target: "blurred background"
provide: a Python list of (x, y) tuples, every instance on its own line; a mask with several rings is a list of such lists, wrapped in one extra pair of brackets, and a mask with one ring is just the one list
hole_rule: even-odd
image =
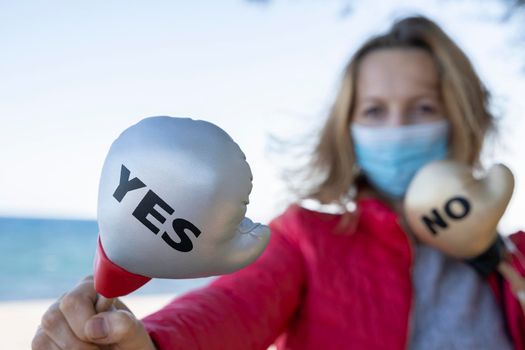
[[(280, 175), (286, 165), (295, 162), (294, 158), (273, 149), (272, 139), (295, 140), (308, 148), (316, 131), (324, 121), (338, 85), (343, 66), (355, 49), (369, 36), (387, 29), (395, 18), (421, 13), (438, 22), (467, 53), (494, 96), (493, 110), (501, 117), (499, 138), (485, 153), (485, 164), (504, 162), (516, 175), (516, 193), (500, 226), (502, 233), (510, 233), (524, 227), (525, 195), (525, 21), (523, 1), (487, 0), (373, 1), (361, 2), (349, 0), (169, 1), (29, 1), (0, 1), (0, 307), (20, 310), (25, 301), (58, 297), (91, 271), (97, 233), (96, 212), (99, 175), (109, 146), (121, 131), (145, 117), (157, 115), (184, 116), (213, 122), (228, 132), (244, 151), (252, 168), (254, 183), (248, 213), (251, 218), (266, 222), (285, 208), (291, 198)], [(135, 294), (179, 293), (206, 283), (206, 279), (178, 281), (153, 281)], [(31, 315), (37, 320), (48, 301), (43, 301)]]

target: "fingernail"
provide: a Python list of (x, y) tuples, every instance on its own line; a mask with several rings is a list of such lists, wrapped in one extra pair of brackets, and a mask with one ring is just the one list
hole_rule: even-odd
[(96, 317), (91, 320), (86, 324), (87, 328), (86, 332), (87, 332), (91, 339), (99, 339), (104, 338), (108, 336), (108, 328), (105, 319), (100, 317)]

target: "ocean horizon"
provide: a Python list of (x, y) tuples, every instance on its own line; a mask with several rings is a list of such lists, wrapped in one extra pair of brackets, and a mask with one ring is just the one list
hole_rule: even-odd
[[(57, 298), (72, 288), (82, 279), (93, 272), (93, 260), (96, 248), (98, 232), (98, 226), (95, 220), (39, 218), (0, 217), (0, 301)], [(213, 278), (176, 280), (154, 279), (132, 294), (137, 295), (167, 293), (179, 294), (206, 284)]]

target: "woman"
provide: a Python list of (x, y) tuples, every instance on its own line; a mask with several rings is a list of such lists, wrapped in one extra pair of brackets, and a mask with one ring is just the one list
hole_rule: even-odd
[[(525, 347), (525, 324), (523, 312), (506, 283), (494, 273), (486, 279), (465, 263), (447, 257), (434, 249), (418, 244), (400, 224), (402, 200), (409, 182), (416, 171), (430, 161), (448, 157), (477, 167), (485, 135), (493, 126), (493, 118), (488, 109), (488, 94), (465, 55), (435, 23), (420, 16), (397, 21), (389, 32), (366, 42), (350, 60), (330, 116), (322, 132), (312, 163), (313, 174), (320, 180), (305, 197), (325, 203), (339, 202), (343, 207), (352, 192), (357, 210), (343, 215), (325, 214), (293, 205), (271, 223), (272, 237), (264, 253), (255, 263), (235, 273), (218, 278), (207, 287), (182, 296), (154, 314), (138, 322), (119, 301), (112, 311), (96, 314), (92, 279), (88, 278), (47, 310), (33, 344), (33, 349), (96, 349), (95, 344), (112, 344), (113, 349), (231, 349), (264, 349), (274, 342), (279, 349), (520, 349)], [(520, 250), (525, 251), (523, 232), (513, 236)]]

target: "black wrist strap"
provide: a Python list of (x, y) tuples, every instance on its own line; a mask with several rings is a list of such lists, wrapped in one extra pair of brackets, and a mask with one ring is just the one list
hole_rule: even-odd
[(486, 277), (496, 270), (498, 265), (504, 258), (506, 248), (504, 243), (502, 237), (498, 234), (494, 242), (486, 251), (479, 255), (473, 258), (464, 260), (475, 269), (479, 273), (484, 277)]

